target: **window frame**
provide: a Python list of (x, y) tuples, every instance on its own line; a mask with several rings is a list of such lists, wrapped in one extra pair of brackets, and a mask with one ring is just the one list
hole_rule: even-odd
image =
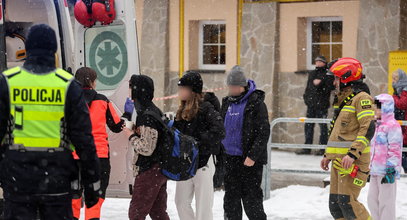
[[(315, 69), (315, 65), (312, 62), (312, 22), (322, 22), (326, 21), (333, 22), (341, 21), (342, 23), (342, 40), (339, 44), (339, 42), (332, 43), (332, 28), (330, 30), (330, 42), (328, 43), (321, 43), (318, 45), (342, 45), (342, 49), (343, 47), (343, 32), (344, 28), (343, 23), (343, 17), (335, 16), (337, 17), (308, 17), (307, 20), (307, 28), (306, 32), (307, 38), (306, 65), (308, 69)], [(330, 50), (330, 57), (332, 57), (332, 50)], [(331, 22), (331, 27), (332, 27), (332, 23)], [(342, 52), (343, 54), (343, 49)]]
[[(198, 48), (199, 46), (198, 61), (198, 66), (200, 70), (225, 70), (226, 68), (226, 61), (225, 59), (225, 64), (204, 64), (203, 61), (203, 45), (204, 47), (203, 38), (203, 29), (204, 25), (217, 25), (221, 24), (225, 25), (225, 32), (227, 31), (226, 22), (225, 20), (200, 20), (199, 23), (199, 43)], [(212, 45), (224, 45), (226, 51), (226, 40), (225, 38), (225, 43), (221, 43), (219, 42)]]

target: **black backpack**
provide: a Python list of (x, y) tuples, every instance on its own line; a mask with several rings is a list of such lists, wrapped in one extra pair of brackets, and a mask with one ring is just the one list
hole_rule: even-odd
[(160, 166), (162, 174), (168, 178), (175, 181), (182, 181), (187, 180), (195, 176), (198, 168), (198, 160), (199, 152), (197, 142), (194, 138), (183, 134), (180, 131), (173, 127), (174, 122), (175, 121), (171, 120), (166, 123), (157, 113), (150, 111), (143, 113), (151, 116), (155, 119), (161, 124), (164, 132), (163, 141), (163, 146), (159, 150)]

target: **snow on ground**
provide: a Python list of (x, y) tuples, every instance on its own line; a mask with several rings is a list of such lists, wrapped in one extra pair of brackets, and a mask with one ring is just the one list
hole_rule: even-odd
[[(308, 186), (293, 185), (288, 187), (272, 191), (270, 199), (263, 203), (269, 220), (323, 220), (332, 219), (329, 212), (328, 205), (329, 188), (310, 187)], [(113, 220), (122, 220), (127, 219), (127, 212), (130, 200), (128, 199), (110, 199), (108, 198), (103, 208), (102, 219)], [(397, 207), (397, 219), (402, 220), (407, 219), (407, 199), (403, 196), (407, 195), (407, 180), (405, 178), (399, 182), (398, 188)], [(168, 212), (171, 219), (179, 219), (177, 215), (174, 199), (175, 191), (175, 182), (168, 182)], [(223, 192), (216, 192), (213, 209), (214, 215), (214, 220), (223, 220)], [(368, 186), (363, 189), (359, 199), (367, 208), (367, 196)]]
[(297, 155), (291, 152), (280, 151), (276, 150), (272, 150), (271, 155), (271, 168), (288, 169), (310, 170), (320, 170), (319, 164), (322, 157), (323, 156), (305, 155)]
[[(328, 205), (329, 187), (325, 188), (297, 185), (292, 185), (285, 188), (278, 189), (271, 192), (271, 198), (263, 203), (269, 220), (323, 220), (332, 219), (329, 212)], [(272, 156), (272, 168), (285, 168), (318, 169), (320, 156), (298, 156), (292, 153), (280, 152), (276, 151)], [(105, 203), (102, 210), (102, 219), (111, 220), (121, 220), (128, 219), (127, 212), (130, 200), (128, 199), (116, 199), (108, 198)], [(407, 198), (403, 196), (407, 195), (407, 177), (398, 182), (397, 213), (397, 220), (407, 220)], [(175, 193), (175, 182), (169, 180), (168, 185), (168, 212), (171, 219), (179, 219), (177, 213), (174, 201)], [(223, 198), (224, 192), (215, 192), (215, 199), (213, 208), (214, 216), (214, 220), (223, 220)], [(362, 191), (359, 199), (367, 208), (367, 199), (368, 185)]]

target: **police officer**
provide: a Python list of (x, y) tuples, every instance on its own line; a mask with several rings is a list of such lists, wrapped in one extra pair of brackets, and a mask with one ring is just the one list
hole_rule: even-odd
[(335, 84), (339, 91), (337, 95), (337, 100), (334, 104), (337, 108), (331, 123), (330, 134), (324, 157), (321, 162), (321, 169), (328, 170), (329, 162), (332, 162), (331, 175), (330, 181), (331, 181), (329, 205), (330, 212), (334, 219), (359, 220), (366, 220), (370, 218), (368, 211), (357, 199), (361, 190), (366, 184), (369, 172), (370, 156), (370, 141), (374, 134), (375, 129), (374, 118), (374, 103), (367, 86), (363, 81), (362, 66), (358, 60), (351, 58), (341, 58), (332, 64), (329, 71), (336, 77)]
[(99, 178), (99, 166), (92, 134), (89, 114), (80, 84), (74, 80), (72, 75), (64, 70), (55, 68), (55, 54), (57, 50), (57, 42), (54, 30), (45, 24), (31, 26), (26, 42), (27, 59), (22, 67), (17, 67), (4, 71), (0, 76), (0, 135), (2, 158), (0, 165), (0, 179), (4, 190), (5, 204), (5, 219), (36, 219), (38, 211), (41, 219), (49, 220), (72, 219), (71, 196), (70, 191), (73, 178), (77, 171), (72, 154), (73, 147), (79, 155), (83, 168), (81, 172), (83, 184), (85, 188), (85, 205), (90, 208), (98, 202)]

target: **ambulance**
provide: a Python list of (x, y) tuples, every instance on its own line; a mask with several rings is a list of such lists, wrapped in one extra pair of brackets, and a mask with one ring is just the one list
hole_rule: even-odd
[[(81, 7), (75, 7), (76, 0), (0, 0), (0, 34), (0, 64), (0, 70), (23, 65), (25, 54), (24, 42), (26, 34), (32, 25), (41, 23), (50, 25), (57, 33), (58, 46), (56, 66), (73, 73), (80, 67), (91, 67), (98, 72), (97, 91), (107, 96), (113, 102), (118, 114), (122, 114), (125, 101), (129, 94), (128, 81), (132, 74), (139, 74), (139, 58), (137, 40), (136, 21), (134, 1), (130, 0), (92, 0), (99, 3), (98, 8), (90, 8), (88, 3), (93, 1), (81, 0)], [(112, 168), (107, 197), (129, 197), (129, 190), (133, 181), (132, 161), (133, 153), (128, 147), (128, 141), (124, 134), (115, 134), (109, 131), (110, 149), (110, 159)], [(94, 20), (89, 20), (87, 11), (94, 13), (99, 10), (98, 18)], [(107, 11), (106, 15), (103, 11)]]

